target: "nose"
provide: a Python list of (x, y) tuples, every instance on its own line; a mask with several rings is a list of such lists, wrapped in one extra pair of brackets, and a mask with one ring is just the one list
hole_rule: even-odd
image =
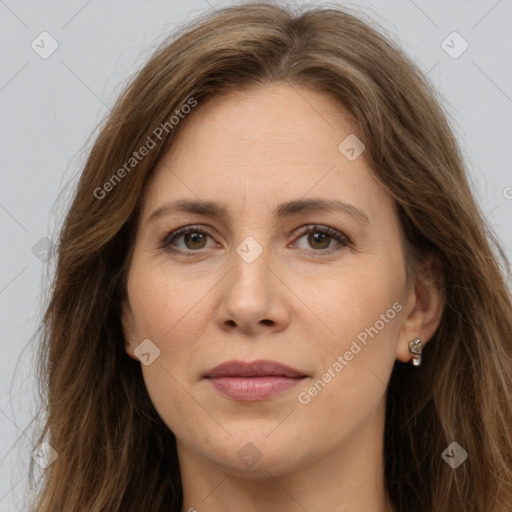
[(280, 331), (286, 328), (289, 322), (289, 305), (286, 300), (291, 294), (283, 282), (283, 278), (279, 274), (278, 266), (272, 263), (269, 249), (264, 249), (262, 253), (253, 261), (245, 259), (234, 251), (233, 256), (233, 265), (231, 270), (219, 285), (220, 303), (217, 309), (217, 322), (220, 328), (226, 331), (234, 331), (238, 330), (248, 334), (255, 335)]

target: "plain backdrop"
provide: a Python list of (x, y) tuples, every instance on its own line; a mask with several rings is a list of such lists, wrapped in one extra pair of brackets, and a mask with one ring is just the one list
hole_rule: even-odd
[[(90, 138), (130, 76), (140, 68), (157, 44), (183, 22), (191, 21), (196, 15), (234, 3), (209, 0), (128, 1), (72, 0), (62, 1), (0, 0), (0, 223), (2, 240), (0, 286), (1, 321), (0, 422), (0, 512), (23, 510), (23, 498), (28, 491), (28, 464), (34, 448), (32, 438), (36, 424), (31, 424), (36, 398), (34, 367), (34, 336), (41, 314), (43, 292), (48, 285), (47, 267), (51, 257), (56, 228), (62, 220), (69, 195), (91, 143)], [(512, 0), (388, 0), (384, 2), (338, 2), (373, 18), (414, 59), (440, 92), (465, 158), (475, 193), (490, 224), (502, 242), (508, 257), (512, 257), (512, 175), (511, 168), (512, 74), (510, 55), (512, 47)]]

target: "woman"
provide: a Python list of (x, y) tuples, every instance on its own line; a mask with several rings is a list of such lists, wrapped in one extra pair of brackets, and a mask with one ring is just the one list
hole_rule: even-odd
[(259, 3), (226, 8), (185, 28), (156, 52), (118, 101), (92, 149), (62, 231), (54, 287), (45, 318), (40, 380), (47, 385), (46, 424), (39, 441), (47, 440), (54, 454), (46, 469), (34, 510), (145, 511), (307, 510), (427, 512), (512, 510), (512, 301), (498, 257), (499, 245), (489, 233), (470, 189), (456, 141), (432, 88), (405, 54), (366, 23), (343, 10), (318, 8), (295, 14), (284, 8)]

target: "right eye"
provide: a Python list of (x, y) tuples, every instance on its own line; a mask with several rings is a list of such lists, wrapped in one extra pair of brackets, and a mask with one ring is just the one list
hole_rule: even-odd
[[(195, 226), (187, 226), (174, 231), (168, 234), (162, 241), (160, 247), (165, 250), (172, 252), (178, 252), (182, 253), (193, 252), (197, 252), (206, 247), (207, 237), (212, 237), (209, 233), (203, 229)], [(184, 246), (180, 247), (177, 245), (176, 241), (182, 239)]]

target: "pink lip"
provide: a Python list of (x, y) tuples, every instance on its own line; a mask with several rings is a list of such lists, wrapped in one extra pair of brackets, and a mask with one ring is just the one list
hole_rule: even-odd
[(257, 360), (252, 362), (236, 361), (228, 361), (210, 370), (204, 375), (219, 392), (233, 399), (244, 401), (257, 401), (267, 399), (298, 385), (307, 375), (290, 367), (274, 361), (262, 360)]

